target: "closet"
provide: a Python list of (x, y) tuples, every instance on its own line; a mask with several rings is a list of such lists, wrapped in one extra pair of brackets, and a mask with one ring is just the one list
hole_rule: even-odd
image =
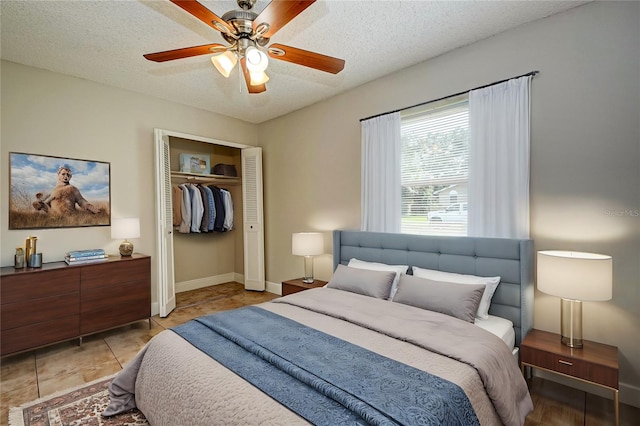
[[(158, 288), (158, 309), (161, 316), (167, 316), (175, 307), (175, 293), (230, 281), (244, 282), (245, 289), (261, 291), (265, 290), (264, 267), (264, 245), (261, 148), (159, 129), (155, 129), (156, 235), (156, 261)], [(194, 185), (198, 187), (215, 187), (228, 192), (233, 204), (233, 226), (231, 230), (206, 232), (185, 232), (174, 225), (172, 195), (173, 187), (181, 184)], [(228, 165), (227, 170), (235, 168), (237, 176), (214, 174), (212, 169), (218, 164)], [(195, 162), (196, 169), (191, 169), (181, 158), (202, 159)]]

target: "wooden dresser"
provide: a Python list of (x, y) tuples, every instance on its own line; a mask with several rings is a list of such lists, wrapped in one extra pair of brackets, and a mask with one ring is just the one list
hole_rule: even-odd
[(106, 262), (70, 266), (63, 262), (45, 263), (42, 268), (15, 269), (11, 267), (0, 268), (0, 356), (7, 355), (74, 338), (113, 328), (151, 317), (150, 256), (135, 254), (130, 257), (111, 256)]

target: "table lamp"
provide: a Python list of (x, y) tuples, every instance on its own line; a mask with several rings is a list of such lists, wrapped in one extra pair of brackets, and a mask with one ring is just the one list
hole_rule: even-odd
[(112, 239), (125, 239), (119, 246), (119, 251), (121, 256), (131, 256), (134, 249), (133, 244), (126, 239), (132, 238), (140, 238), (140, 223), (139, 218), (121, 218), (119, 219), (113, 219), (111, 225), (111, 235)]
[(582, 348), (582, 301), (603, 301), (612, 299), (612, 260), (611, 256), (599, 254), (567, 251), (538, 251), (537, 256), (537, 286), (540, 291), (561, 298), (561, 343), (573, 348)]
[(292, 254), (295, 255), (304, 256), (305, 271), (303, 281), (305, 283), (313, 283), (313, 256), (323, 254), (324, 246), (323, 234), (306, 232), (307, 233), (292, 233)]

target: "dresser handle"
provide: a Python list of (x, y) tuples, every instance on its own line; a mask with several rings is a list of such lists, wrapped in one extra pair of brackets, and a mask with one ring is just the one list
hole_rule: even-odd
[(569, 366), (573, 366), (573, 363), (559, 359), (558, 362), (565, 365)]

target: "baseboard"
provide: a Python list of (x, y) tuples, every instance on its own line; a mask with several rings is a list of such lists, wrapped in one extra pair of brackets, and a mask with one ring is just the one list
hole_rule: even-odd
[[(219, 275), (200, 278), (192, 280), (184, 281), (175, 283), (175, 292), (178, 293), (202, 288), (234, 281), (236, 281), (237, 274), (234, 272)], [(238, 282), (243, 283), (243, 280)]]
[(236, 283), (244, 284), (244, 274), (240, 274), (236, 272), (234, 272), (233, 275), (233, 281), (238, 282)]
[(267, 281), (265, 283), (265, 290), (268, 292), (279, 295), (282, 295), (282, 286), (281, 282), (275, 283)]
[(619, 386), (620, 388), (620, 402), (629, 405), (640, 408), (640, 387), (634, 386), (630, 384), (620, 382)]
[[(217, 285), (232, 281), (242, 283), (244, 283), (244, 274), (234, 273), (236, 272), (215, 276), (180, 282), (175, 284), (176, 293), (193, 290), (213, 285)], [(274, 294), (281, 295), (281, 283), (276, 283), (265, 281), (266, 291)], [(158, 302), (153, 302), (151, 306), (151, 315), (154, 316), (159, 314), (159, 306)]]
[[(176, 293), (193, 290), (210, 286), (217, 285), (229, 282), (235, 282), (244, 283), (244, 276), (245, 275), (233, 272), (229, 273), (186, 281), (175, 283)], [(274, 294), (281, 295), (281, 283), (276, 283), (265, 281), (265, 288), (266, 291)], [(152, 312), (158, 312), (158, 303), (152, 303)]]
[[(601, 387), (576, 380), (574, 380), (540, 370), (534, 369), (533, 374), (544, 379), (582, 390), (608, 399), (613, 399), (613, 392)], [(619, 382), (619, 402), (636, 407), (640, 408), (640, 388), (627, 383)]]

